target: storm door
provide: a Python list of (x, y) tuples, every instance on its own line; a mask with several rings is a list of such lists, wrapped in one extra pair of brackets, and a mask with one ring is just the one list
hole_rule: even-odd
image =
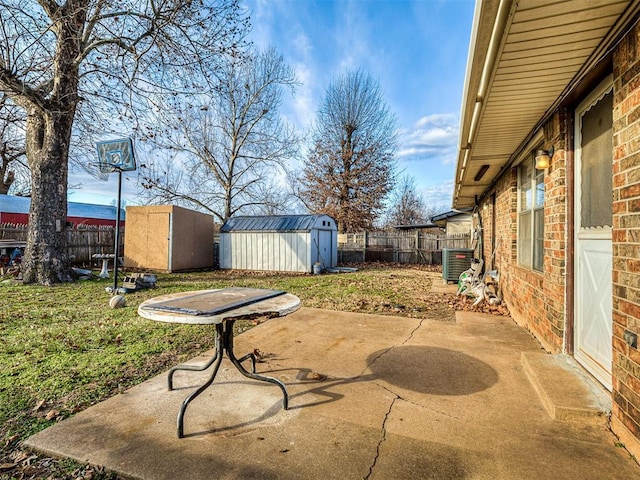
[(611, 391), (612, 348), (612, 144), (613, 94), (610, 79), (599, 86), (576, 110), (575, 189), (575, 293), (574, 353), (576, 360)]

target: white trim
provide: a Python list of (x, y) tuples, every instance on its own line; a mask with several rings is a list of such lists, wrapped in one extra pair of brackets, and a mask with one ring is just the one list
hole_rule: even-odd
[[(573, 262), (574, 273), (573, 292), (569, 292), (573, 296), (574, 304), (573, 318), (574, 324), (573, 332), (574, 350), (574, 358), (596, 378), (610, 391), (612, 390), (612, 372), (607, 370), (597, 359), (591, 357), (588, 352), (580, 351), (578, 338), (582, 309), (581, 298), (579, 298), (582, 274), (579, 268), (581, 256), (580, 243), (588, 246), (590, 241), (611, 241), (613, 229), (609, 226), (581, 229), (581, 197), (582, 133), (582, 119), (586, 113), (613, 89), (613, 75), (608, 75), (578, 106), (575, 111), (574, 134), (575, 141), (574, 146), (575, 155), (574, 160), (574, 189), (572, 193), (574, 197), (574, 236), (572, 240), (575, 252)], [(601, 253), (605, 251), (597, 250)]]
[[(580, 103), (576, 109), (576, 116), (582, 117), (586, 113), (594, 106), (607, 94), (613, 89), (613, 75), (610, 74)], [(578, 137), (579, 131), (577, 122), (576, 121), (576, 149), (579, 149), (581, 144), (577, 142), (578, 138), (582, 136)]]

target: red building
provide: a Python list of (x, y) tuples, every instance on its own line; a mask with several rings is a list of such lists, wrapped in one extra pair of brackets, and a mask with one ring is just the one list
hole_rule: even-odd
[[(68, 202), (68, 208), (67, 221), (74, 226), (81, 225), (100, 225), (115, 226), (117, 210), (115, 206), (98, 205), (73, 202)], [(0, 195), (0, 223), (27, 224), (28, 222), (30, 203), (30, 198), (24, 197), (5, 195)], [(120, 220), (121, 218), (121, 225), (124, 225), (125, 213), (124, 209), (121, 209)]]

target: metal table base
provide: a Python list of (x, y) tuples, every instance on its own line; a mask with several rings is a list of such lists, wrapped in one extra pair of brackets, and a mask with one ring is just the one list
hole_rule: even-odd
[[(277, 379), (257, 374), (256, 371), (256, 356), (252, 353), (247, 354), (240, 358), (236, 357), (233, 350), (233, 327), (236, 319), (231, 318), (219, 323), (215, 324), (216, 328), (215, 345), (215, 355), (205, 364), (200, 366), (186, 365), (179, 365), (171, 369), (168, 374), (168, 389), (173, 391), (173, 376), (175, 372), (180, 370), (195, 371), (205, 371), (213, 365), (213, 370), (208, 380), (185, 398), (182, 403), (177, 418), (177, 434), (178, 438), (184, 438), (184, 416), (187, 408), (190, 403), (207, 388), (213, 383), (222, 361), (224, 353), (243, 376), (249, 378), (274, 384), (280, 388), (283, 394), (283, 409), (288, 410), (288, 395), (284, 384)], [(249, 359), (251, 360), (251, 372), (247, 371), (241, 363)]]

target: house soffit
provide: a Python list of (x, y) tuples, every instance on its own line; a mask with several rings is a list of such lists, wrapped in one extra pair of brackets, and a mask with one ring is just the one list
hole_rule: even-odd
[[(595, 65), (603, 56), (606, 42), (611, 43), (638, 8), (639, 0), (479, 0), (476, 10), (463, 97), (460, 131), (460, 138), (454, 190), (454, 209), (473, 206), (476, 198), (483, 194), (534, 130), (546, 113), (552, 110), (569, 87), (577, 81), (587, 67)], [(478, 175), (486, 164), (484, 175)]]

